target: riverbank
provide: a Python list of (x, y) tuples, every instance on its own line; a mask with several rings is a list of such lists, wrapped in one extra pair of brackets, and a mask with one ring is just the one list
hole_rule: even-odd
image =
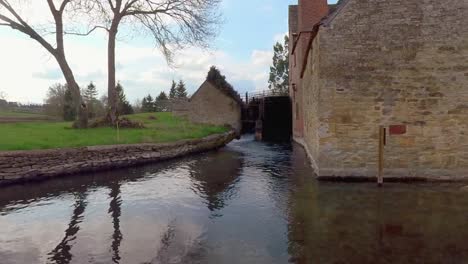
[(118, 168), (131, 166), (174, 158), (215, 149), (222, 147), (231, 141), (237, 136), (234, 131), (224, 132), (224, 133), (207, 136), (200, 139), (192, 139), (182, 140), (170, 143), (151, 143), (118, 145), (98, 146), (74, 148), (22, 151), (8, 151), (0, 152), (0, 186), (24, 182), (45, 180), (51, 178), (65, 175)]
[(141, 129), (135, 129), (129, 128), (117, 130), (109, 127), (104, 127), (89, 129), (72, 129), (70, 122), (18, 122), (4, 124), (0, 124), (0, 151), (19, 150), (28, 150), (83, 147), (90, 146), (106, 145), (129, 144), (174, 142), (180, 140), (202, 138), (214, 134), (224, 133), (229, 130), (225, 127), (190, 123), (186, 119), (175, 116), (167, 112), (165, 113), (146, 113), (124, 116), (132, 121), (142, 123), (145, 128)]

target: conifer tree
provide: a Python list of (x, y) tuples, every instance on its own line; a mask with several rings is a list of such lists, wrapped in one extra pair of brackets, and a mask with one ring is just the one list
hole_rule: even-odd
[(121, 82), (118, 82), (116, 88), (118, 103), (117, 107), (117, 111), (118, 115), (124, 115), (133, 114), (134, 112), (133, 108), (132, 107), (126, 98), (123, 87), (120, 83)]
[(141, 111), (144, 112), (148, 112), (147, 110), (148, 100), (147, 102), (147, 97), (144, 97), (142, 100), (141, 107)]
[(98, 101), (97, 96), (98, 94), (96, 86), (91, 81), (90, 83), (87, 87), (83, 92), (83, 99), (86, 103), (88, 107), (88, 118), (92, 118), (96, 117), (97, 113)]
[(88, 101), (97, 100), (97, 96), (98, 94), (97, 89), (93, 82), (90, 82), (90, 83), (84, 91), (83, 94), (83, 98)]
[(154, 112), (154, 102), (152, 97), (149, 93), (148, 96), (144, 97), (142, 101), (142, 112)]
[(167, 105), (166, 101), (168, 100), (168, 97), (164, 91), (163, 91), (156, 97), (155, 102), (155, 111), (158, 112), (162, 112), (167, 110)]
[(186, 89), (185, 84), (182, 80), (180, 80), (177, 86), (176, 91), (176, 98), (180, 98), (182, 99), (187, 98), (187, 93)]
[(177, 85), (175, 81), (173, 80), (172, 79), (172, 83), (169, 94), (169, 98), (172, 99), (176, 98), (177, 94), (176, 87)]
[(164, 91), (162, 91), (158, 96), (156, 99), (157, 101), (161, 101), (168, 100), (168, 97)]

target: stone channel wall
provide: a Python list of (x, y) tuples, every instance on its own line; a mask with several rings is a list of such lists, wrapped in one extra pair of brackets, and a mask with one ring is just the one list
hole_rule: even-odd
[(313, 43), (303, 83), (305, 114), (305, 132), (304, 138), (318, 177), (371, 177), (377, 175), (378, 159), (378, 136), (379, 126), (389, 127), (398, 126), (403, 133), (387, 135), (384, 157), (384, 176), (389, 177), (417, 177), (433, 179), (453, 180), (468, 177), (468, 26), (468, 2), (456, 0), (441, 1), (437, 0), (349, 0), (334, 20), (323, 25)]
[(99, 146), (64, 149), (41, 150), (25, 151), (12, 151), (0, 152), (0, 186), (2, 185), (20, 182), (42, 180), (63, 175), (111, 169), (124, 167), (169, 159), (219, 148), (225, 145), (234, 139), (237, 134), (233, 131), (221, 134), (213, 135), (200, 139), (188, 140), (184, 140), (172, 143)]

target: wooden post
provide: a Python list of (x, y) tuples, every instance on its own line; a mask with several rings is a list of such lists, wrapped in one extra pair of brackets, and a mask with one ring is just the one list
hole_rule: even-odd
[(378, 162), (378, 173), (377, 180), (379, 188), (381, 185), (382, 187), (383, 182), (383, 178), (384, 160), (384, 150), (386, 138), (386, 128), (382, 126), (380, 126), (379, 129), (379, 135)]

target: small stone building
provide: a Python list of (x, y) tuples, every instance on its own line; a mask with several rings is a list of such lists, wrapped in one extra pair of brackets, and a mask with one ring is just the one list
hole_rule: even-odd
[(198, 123), (218, 125), (228, 125), (240, 133), (242, 124), (241, 119), (242, 102), (239, 96), (235, 96), (236, 92), (232, 91), (230, 92), (216, 86), (209, 81), (205, 81), (195, 93), (191, 97), (188, 104), (186, 116), (194, 123)]
[(320, 177), (337, 176), (376, 177), (378, 164), (379, 126), (387, 128), (384, 156), (384, 177), (417, 177), (437, 179), (468, 178), (468, 0), (343, 0), (331, 9), (326, 0), (299, 0), (298, 5), (290, 7), (290, 76), (290, 94), (293, 102), (294, 138), (306, 147), (316, 174)]

